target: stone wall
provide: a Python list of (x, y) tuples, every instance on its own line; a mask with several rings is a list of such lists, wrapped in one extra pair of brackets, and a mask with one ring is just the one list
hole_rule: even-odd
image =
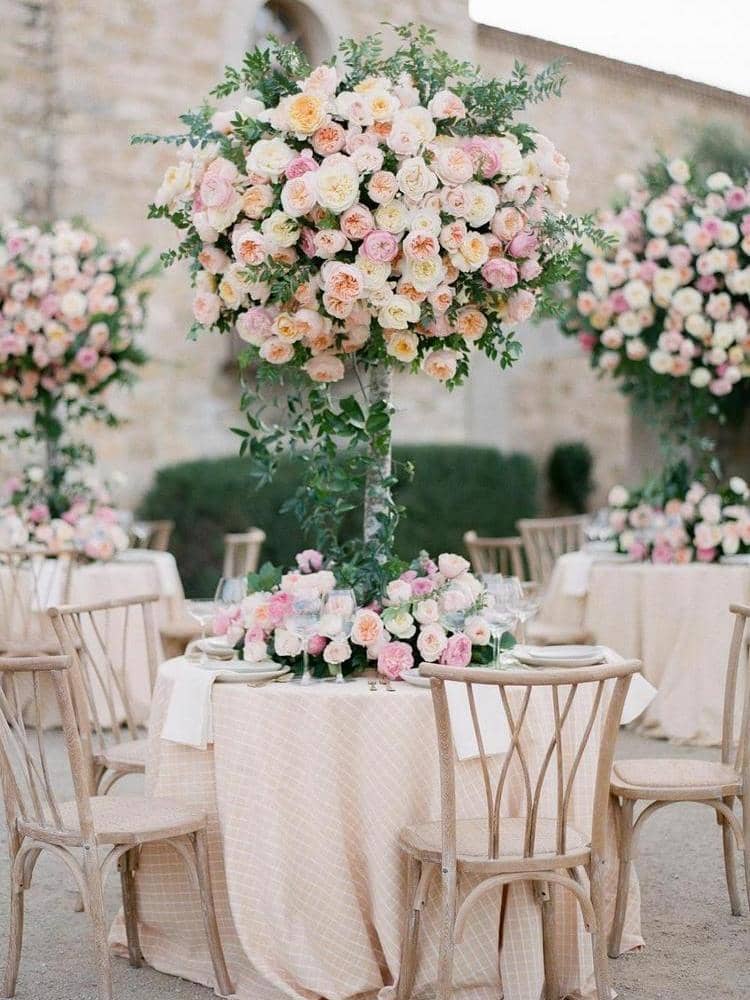
[[(224, 62), (236, 61), (250, 38), (259, 3), (253, 0), (0, 0), (0, 107), (6, 127), (0, 131), (0, 214), (41, 213), (52, 203), (58, 215), (84, 215), (109, 238), (126, 237), (162, 250), (173, 236), (167, 223), (146, 221), (146, 207), (172, 154), (163, 147), (129, 146), (129, 135), (141, 131), (174, 131), (178, 113), (198, 103), (220, 76)], [(594, 378), (577, 350), (549, 324), (524, 330), (525, 356), (515, 370), (501, 374), (481, 358), (467, 387), (451, 395), (422, 379), (399, 383), (396, 434), (400, 440), (441, 440), (487, 443), (530, 451), (541, 460), (558, 440), (585, 439), (598, 458), (597, 477), (603, 489), (623, 474), (630, 446), (630, 423), (626, 406), (611, 386)], [(208, 335), (196, 345), (184, 340), (190, 320), (186, 278), (178, 267), (156, 284), (145, 342), (152, 358), (138, 387), (116, 399), (117, 409), (130, 420), (119, 433), (86, 428), (106, 470), (120, 469), (128, 476), (127, 499), (134, 501), (148, 485), (156, 467), (182, 459), (233, 452), (236, 444), (227, 429), (237, 418), (238, 395), (235, 378), (224, 371), (228, 345)], [(650, 148), (680, 149), (691, 121), (746, 119), (748, 104), (711, 90), (567, 50), (569, 82), (562, 99), (533, 110), (531, 118), (563, 148), (572, 162), (573, 209), (590, 209), (608, 198), (615, 175), (636, 166)], [(365, 5), (333, 0), (309, 0), (307, 17), (317, 17), (312, 45), (319, 50), (325, 38), (374, 30), (380, 21), (421, 20), (436, 28), (443, 43), (459, 56), (475, 58), (495, 74), (507, 71), (517, 57), (539, 66), (560, 54), (558, 47), (471, 24), (462, 0), (404, 0)]]

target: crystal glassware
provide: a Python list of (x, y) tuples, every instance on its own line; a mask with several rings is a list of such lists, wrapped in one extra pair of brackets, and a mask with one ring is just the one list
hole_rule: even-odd
[[(323, 607), (323, 614), (330, 627), (328, 631), (332, 632), (331, 638), (348, 639), (351, 635), (357, 605), (354, 590), (341, 588), (330, 591), (326, 597)], [(344, 683), (343, 664), (339, 663), (336, 667), (334, 679), (335, 683)]]
[(302, 641), (303, 665), (303, 673), (300, 683), (306, 686), (314, 682), (309, 666), (309, 656), (308, 647), (310, 638), (316, 633), (319, 625), (322, 609), (321, 599), (318, 594), (300, 593), (293, 596), (292, 610), (286, 620), (287, 628)]
[(201, 627), (201, 662), (205, 663), (208, 659), (205, 646), (206, 634), (207, 627), (214, 617), (216, 609), (215, 602), (211, 599), (192, 599), (186, 601), (185, 607), (187, 612)]
[(235, 577), (221, 577), (217, 586), (215, 594), (215, 603), (222, 608), (227, 609), (239, 606), (244, 598), (247, 596), (247, 580), (245, 576), (239, 576)]

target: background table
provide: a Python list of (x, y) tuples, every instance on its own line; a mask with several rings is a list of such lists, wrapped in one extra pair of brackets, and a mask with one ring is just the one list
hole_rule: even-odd
[[(432, 703), (429, 691), (396, 682), (395, 692), (371, 691), (363, 678), (343, 686), (326, 683), (304, 688), (291, 683), (256, 688), (235, 684), (215, 684), (213, 690), (214, 745), (203, 751), (159, 739), (172, 685), (187, 661), (178, 658), (162, 665), (155, 690), (146, 781), (149, 793), (181, 797), (207, 810), (213, 885), (222, 939), (240, 1000), (391, 998), (399, 967), (401, 932), (406, 913), (405, 864), (397, 845), (398, 831), (407, 824), (439, 818), (438, 766)], [(177, 856), (165, 848), (146, 846), (142, 851), (137, 883), (141, 943), (147, 961), (158, 969), (206, 984), (212, 983), (198, 903)], [(528, 884), (510, 886), (501, 967), (505, 1000), (528, 1000), (541, 996), (543, 977), (540, 915)], [(456, 999), (495, 1000), (500, 992), (498, 972), (498, 893), (475, 908), (456, 954)], [(557, 942), (561, 986), (573, 995), (589, 995), (593, 985), (590, 947), (576, 906), (570, 895), (557, 895)], [(425, 913), (415, 996), (436, 977), (439, 880), (434, 881)], [(481, 815), (485, 806), (479, 761), (467, 760), (457, 766), (457, 794), (460, 815)], [(592, 760), (584, 763), (572, 820), (588, 830), (593, 792)], [(624, 944), (627, 949), (640, 945), (638, 882), (634, 878)], [(539, 755), (550, 736), (551, 719), (537, 719)], [(608, 865), (610, 912), (614, 901), (616, 869), (613, 847)], [(112, 941), (122, 950), (125, 932), (119, 920), (113, 928)], [(543, 808), (553, 815), (553, 785)]]
[(647, 734), (703, 745), (717, 745), (721, 739), (723, 692), (732, 625), (729, 604), (750, 602), (750, 565), (689, 564), (684, 566), (594, 561), (590, 567), (586, 586), (578, 552), (560, 557), (550, 582), (539, 619), (542, 624), (576, 624), (592, 632), (596, 641), (616, 649), (620, 654), (641, 659), (645, 677), (658, 688), (658, 694), (644, 715), (639, 728)]

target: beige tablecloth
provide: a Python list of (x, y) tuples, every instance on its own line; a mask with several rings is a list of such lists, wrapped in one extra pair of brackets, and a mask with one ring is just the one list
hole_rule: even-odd
[[(175, 675), (186, 662), (179, 658), (162, 664), (153, 702), (147, 784), (150, 794), (180, 797), (207, 809), (212, 875), (222, 939), (240, 1000), (391, 998), (399, 969), (401, 932), (406, 912), (405, 863), (396, 843), (399, 830), (407, 824), (439, 818), (437, 751), (430, 691), (396, 682), (395, 692), (371, 691), (363, 678), (343, 686), (326, 683), (304, 688), (294, 683), (261, 687), (216, 683), (213, 688), (214, 745), (203, 751), (159, 739)], [(177, 857), (166, 848), (144, 847), (137, 879), (141, 943), (147, 961), (157, 969), (208, 985), (213, 982), (196, 898)], [(505, 1000), (539, 1000), (543, 981), (540, 916), (528, 886), (513, 885), (510, 894), (500, 966)], [(456, 1000), (497, 1000), (501, 990), (497, 969), (499, 894), (474, 909), (455, 964)], [(591, 996), (591, 947), (572, 897), (557, 894), (557, 946), (564, 996)], [(430, 996), (436, 968), (439, 883), (434, 883), (425, 912), (415, 997)], [(457, 795), (460, 815), (481, 815), (485, 807), (479, 762), (470, 759), (457, 765)], [(584, 830), (590, 824), (593, 792), (593, 753), (584, 758), (572, 819)], [(624, 943), (627, 949), (641, 945), (638, 886), (634, 877)], [(550, 712), (532, 713), (534, 747), (540, 757), (552, 725)], [(614, 900), (616, 868), (613, 848), (609, 860), (610, 908)], [(122, 923), (117, 920), (111, 938), (121, 952), (125, 940)], [(553, 815), (554, 790), (541, 807)], [(576, 726), (583, 725), (584, 702)]]
[(686, 566), (620, 563), (597, 561), (590, 566), (586, 579), (582, 580), (577, 553), (561, 557), (555, 568), (538, 621), (545, 624), (578, 624), (589, 630), (597, 641), (642, 661), (644, 676), (658, 688), (658, 694), (644, 715), (641, 727), (648, 734), (701, 745), (717, 745), (721, 740), (723, 689), (732, 625), (729, 604), (750, 602), (750, 566), (690, 564)]

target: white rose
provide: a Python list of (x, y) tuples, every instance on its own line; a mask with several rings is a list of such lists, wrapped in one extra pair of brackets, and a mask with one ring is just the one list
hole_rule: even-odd
[(467, 618), (464, 624), (463, 631), (474, 645), (482, 646), (487, 645), (491, 637), (491, 632), (488, 624), (485, 619), (478, 615), (472, 615)]
[(337, 665), (345, 662), (351, 658), (352, 652), (351, 648), (348, 642), (345, 640), (335, 640), (328, 643), (323, 652), (323, 658), (326, 663), (330, 665)]
[(396, 175), (398, 186), (405, 196), (413, 201), (420, 201), (425, 194), (436, 189), (438, 183), (438, 179), (434, 172), (428, 168), (423, 158), (419, 157), (412, 157), (403, 161)]
[(287, 629), (277, 628), (274, 635), (274, 648), (277, 655), (284, 657), (294, 657), (299, 655), (302, 651), (302, 642), (301, 638)]
[(155, 204), (161, 206), (165, 205), (172, 208), (178, 203), (187, 199), (192, 189), (191, 175), (192, 171), (190, 163), (183, 160), (167, 168), (164, 177), (155, 197)]
[(296, 221), (284, 212), (277, 210), (264, 220), (261, 226), (261, 230), (266, 239), (265, 243), (270, 250), (292, 246), (297, 242), (299, 235), (299, 229)]
[(719, 171), (708, 176), (706, 180), (706, 185), (710, 191), (721, 191), (732, 186), (733, 182), (732, 178), (725, 172)]
[(672, 368), (672, 354), (659, 350), (654, 350), (649, 357), (649, 363), (652, 369), (658, 374), (666, 374), (670, 372)]
[(437, 622), (439, 618), (439, 607), (437, 601), (432, 598), (427, 598), (419, 603), (414, 610), (414, 616), (419, 623), (425, 625)]
[(678, 158), (670, 161), (667, 165), (667, 172), (672, 180), (679, 184), (684, 184), (689, 180), (691, 175), (689, 166), (684, 159)]
[(697, 289), (690, 287), (684, 287), (676, 291), (672, 298), (672, 305), (674, 309), (684, 316), (700, 312), (703, 307), (703, 296)]
[(401, 611), (387, 618), (384, 623), (386, 628), (390, 634), (400, 639), (407, 639), (415, 635), (416, 629), (414, 619), (411, 614), (405, 611)]
[(742, 477), (734, 476), (729, 481), (730, 490), (736, 494), (745, 497), (748, 493), (748, 484)]
[(721, 519), (721, 498), (716, 494), (707, 494), (699, 504), (699, 513), (704, 520), (710, 524), (718, 524)]
[(660, 236), (667, 235), (674, 227), (675, 220), (674, 214), (670, 208), (662, 202), (654, 201), (648, 208), (646, 214), (646, 227), (653, 235)]
[(72, 290), (65, 293), (60, 300), (60, 308), (63, 314), (69, 318), (80, 318), (86, 313), (87, 305), (87, 300), (85, 295), (81, 291)]
[(246, 662), (256, 663), (266, 659), (268, 655), (267, 646), (265, 642), (260, 640), (255, 640), (245, 644), (243, 651), (243, 660)]
[(419, 320), (421, 312), (419, 304), (402, 295), (393, 295), (386, 304), (381, 307), (378, 313), (378, 321), (384, 329), (407, 329), (409, 325), (415, 323)]
[(285, 168), (296, 155), (295, 151), (281, 139), (277, 137), (272, 139), (262, 139), (257, 141), (251, 149), (246, 162), (248, 173), (256, 173), (274, 180), (278, 180)]
[(626, 505), (629, 499), (629, 492), (623, 485), (616, 485), (609, 491), (608, 498), (608, 504), (613, 507), (622, 507)]
[(352, 206), (358, 200), (359, 192), (359, 177), (355, 166), (349, 158), (341, 154), (335, 154), (324, 159), (323, 163), (315, 173), (315, 177), (318, 201), (321, 206), (337, 214), (341, 213)]
[(399, 579), (390, 582), (387, 587), (387, 596), (389, 601), (393, 604), (400, 604), (408, 602), (412, 596), (412, 590), (410, 584), (404, 580)]
[(462, 214), (471, 227), (478, 228), (487, 224), (491, 221), (499, 203), (499, 197), (494, 188), (479, 182), (471, 182), (462, 186), (466, 196), (466, 208)]
[(446, 579), (452, 579), (459, 576), (470, 568), (470, 563), (464, 558), (459, 555), (450, 553), (442, 553), (438, 559), (438, 564), (439, 570)]
[(649, 287), (645, 282), (639, 279), (635, 279), (626, 283), (623, 288), (623, 294), (629, 306), (635, 310), (648, 306), (651, 301), (651, 296)]
[(438, 624), (427, 624), (421, 629), (417, 639), (417, 647), (423, 659), (428, 662), (433, 662), (437, 660), (447, 645), (447, 636), (444, 629)]

